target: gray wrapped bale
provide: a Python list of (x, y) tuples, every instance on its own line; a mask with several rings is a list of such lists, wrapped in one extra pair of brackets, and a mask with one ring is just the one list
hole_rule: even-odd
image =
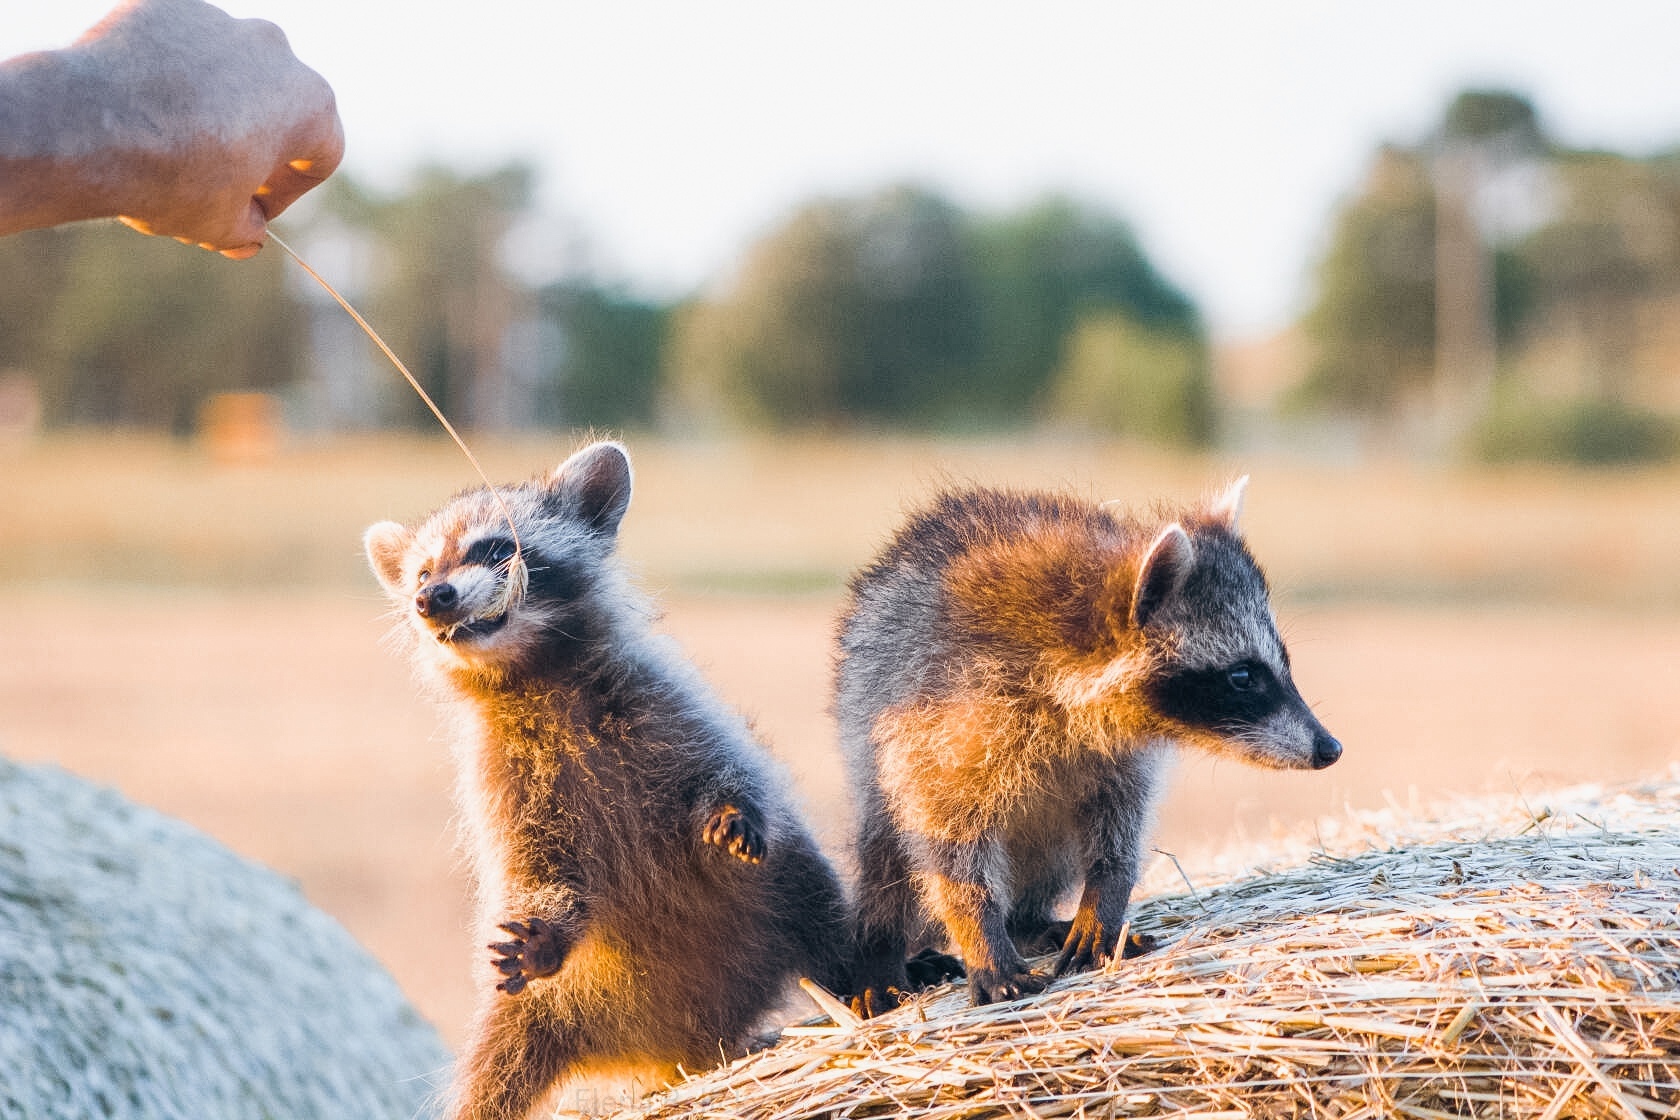
[(0, 1118), (288, 1118), (411, 1118), (426, 1115), (450, 1060), (435, 1032), (410, 1007), (390, 977), (334, 920), (311, 907), (293, 884), (238, 856), (191, 828), (51, 767), (24, 767), (0, 758)]

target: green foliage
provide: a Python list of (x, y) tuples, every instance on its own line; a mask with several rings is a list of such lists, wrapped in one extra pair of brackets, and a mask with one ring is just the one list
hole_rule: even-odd
[[(1492, 459), (1553, 457), (1578, 462), (1634, 461), (1671, 454), (1671, 424), (1636, 406), (1655, 371), (1670, 364), (1650, 326), (1672, 316), (1680, 281), (1680, 155), (1638, 159), (1601, 151), (1572, 151), (1548, 143), (1531, 102), (1505, 90), (1468, 90), (1453, 100), (1427, 146), (1384, 148), (1364, 186), (1341, 211), (1319, 269), (1317, 301), (1301, 323), (1315, 357), (1293, 405), (1337, 409), (1381, 419), (1431, 399), (1475, 402), (1483, 396), (1477, 385), (1458, 395), (1437, 384), (1436, 253), (1446, 243), (1436, 221), (1437, 199), (1470, 199), (1508, 173), (1528, 187), (1517, 208), (1528, 220), (1471, 230), (1489, 267), (1497, 367), (1508, 383), (1471, 438), (1472, 453)], [(1438, 417), (1455, 427), (1476, 418)]]
[(1541, 143), (1543, 135), (1536, 110), (1528, 97), (1514, 91), (1499, 89), (1466, 89), (1455, 96), (1444, 114), (1440, 132), (1443, 139), (1468, 141), (1473, 143), (1502, 140), (1528, 146)]
[[(901, 185), (865, 197), (813, 201), (751, 249), (724, 295), (677, 308), (645, 300), (581, 274), (537, 292), (518, 282), (503, 265), (503, 244), (532, 202), (532, 172), (516, 163), (481, 175), (424, 167), (398, 192), (377, 193), (341, 172), (286, 218), (284, 236), (310, 256), (318, 245), (338, 281), (451, 419), (464, 428), (538, 424), (642, 428), (661, 414), (783, 427), (900, 426), (965, 430), (1014, 427), (1096, 393), (1105, 427), (1176, 440), (1203, 440), (1211, 427), (1203, 331), (1191, 302), (1154, 270), (1127, 224), (1092, 207), (1056, 197), (1015, 213), (974, 216), (932, 191)], [(328, 422), (433, 426), (432, 416), (354, 333), (276, 250), (238, 264), (109, 225), (37, 233), (0, 241), (0, 369), (22, 368), (38, 379), (50, 423), (123, 424), (189, 431), (206, 395), (233, 388), (289, 391)]]
[[(1390, 145), (1380, 150), (1363, 186), (1337, 214), (1328, 247), (1317, 268), (1317, 299), (1301, 323), (1315, 354), (1307, 376), (1289, 403), (1299, 409), (1327, 408), (1377, 417), (1393, 416), (1406, 402), (1430, 388), (1436, 376), (1437, 187), (1431, 151)], [(1501, 152), (1520, 153), (1538, 149), (1543, 140), (1532, 104), (1520, 96), (1502, 91), (1470, 91), (1460, 94), (1449, 106), (1440, 130), (1441, 137), (1469, 144), (1499, 144)], [(1489, 260), (1494, 336), (1500, 346), (1514, 343), (1542, 300), (1546, 269), (1524, 245), (1484, 245)]]
[(1513, 392), (1500, 395), (1472, 433), (1469, 450), (1475, 458), (1489, 462), (1558, 461), (1597, 466), (1623, 465), (1671, 460), (1680, 454), (1680, 420), (1612, 400), (1582, 399), (1553, 402), (1536, 401)]
[(1120, 310), (1142, 326), (1200, 338), (1201, 326), (1191, 301), (1161, 277), (1146, 257), (1129, 227), (1117, 218), (1064, 197), (1051, 197), (1015, 214), (974, 220), (971, 237), (982, 299), (983, 344), (971, 391), (982, 408), (997, 419), (1018, 415), (1038, 400), (1061, 358), (1068, 336), (1081, 316), (1105, 309)]
[(979, 328), (973, 264), (964, 238), (965, 216), (947, 200), (917, 188), (897, 187), (870, 198), (859, 206), (855, 231), (855, 279), (858, 298), (851, 327), (859, 346), (842, 368), (841, 401), (850, 417), (871, 422), (926, 423), (932, 421), (963, 421), (972, 404), (969, 394), (952, 390), (962, 384), (974, 360)]
[(745, 422), (793, 426), (830, 425), (846, 422), (926, 421), (963, 410), (962, 393), (954, 392), (971, 360), (976, 335), (974, 285), (958, 211), (945, 201), (915, 188), (899, 187), (862, 200), (825, 200), (810, 204), (750, 250), (727, 297), (693, 307), (683, 316), (672, 355), (675, 374), (688, 400), (703, 400)]
[[(1039, 410), (1080, 316), (1112, 310), (1153, 331), (1201, 346), (1201, 326), (1189, 301), (1155, 272), (1123, 222), (1059, 198), (1003, 218), (969, 216), (927, 190), (899, 186), (864, 199), (823, 201), (807, 206), (750, 251), (729, 293), (685, 311), (676, 332), (670, 359), (680, 399), (692, 409), (724, 413), (741, 422), (795, 427), (852, 423), (971, 428), (1015, 426)], [(1203, 433), (1208, 425), (1197, 420), (1187, 428)], [(1179, 428), (1158, 434), (1180, 439)]]
[(637, 299), (624, 292), (578, 279), (550, 286), (541, 293), (539, 308), (543, 320), (558, 327), (558, 373), (555, 394), (541, 402), (538, 420), (549, 425), (616, 429), (648, 427), (653, 423), (658, 396), (664, 339), (670, 314), (666, 307)]
[[(500, 259), (501, 242), (514, 222), (530, 205), (534, 173), (524, 164), (513, 164), (480, 175), (467, 175), (439, 166), (422, 168), (403, 191), (385, 198), (368, 191), (347, 176), (337, 175), (322, 188), (320, 202), (326, 214), (375, 240), (377, 265), (361, 308), (443, 410), (460, 424), (475, 424), (507, 419), (491, 416), (484, 385), (498, 376), (506, 329), (519, 314), (525, 294), (509, 279)], [(427, 428), (435, 423), (422, 403), (409, 392), (390, 395), (393, 420)]]
[(1427, 382), (1433, 373), (1435, 337), (1435, 204), (1426, 164), (1417, 154), (1387, 147), (1379, 155), (1363, 191), (1341, 210), (1317, 276), (1318, 298), (1302, 324), (1317, 356), (1293, 403), (1381, 415), (1393, 412), (1410, 392)]
[(1143, 326), (1117, 310), (1088, 313), (1078, 321), (1069, 337), (1062, 362), (1051, 383), (1046, 413), (1056, 424), (1108, 434), (1122, 434), (1196, 445), (1210, 440), (1214, 421), (1206, 349), (1184, 335)]
[(292, 379), (304, 342), (303, 325), (277, 253), (238, 263), (164, 239), (144, 238), (114, 223), (92, 223), (0, 239), (0, 331), (0, 364), (22, 369), (38, 380), (48, 424), (123, 424), (190, 432), (202, 399), (221, 390), (277, 388)]

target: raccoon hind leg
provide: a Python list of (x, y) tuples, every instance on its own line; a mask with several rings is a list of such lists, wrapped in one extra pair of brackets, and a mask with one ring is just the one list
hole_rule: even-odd
[(872, 1017), (895, 1008), (910, 984), (905, 961), (910, 925), (919, 906), (909, 864), (895, 831), (882, 814), (866, 814), (858, 837), (858, 885), (853, 952), (855, 957), (850, 985), (852, 1009), (863, 1018)]
[(551, 1000), (532, 997), (513, 999), (497, 996), (482, 1008), (473, 1036), (458, 1058), (450, 1120), (522, 1120), (577, 1064), (581, 1055), (579, 1030)]

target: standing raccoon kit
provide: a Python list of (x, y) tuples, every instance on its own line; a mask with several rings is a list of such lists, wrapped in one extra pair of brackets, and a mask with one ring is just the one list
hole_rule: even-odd
[[(906, 523), (873, 564), (854, 577), (841, 627), (835, 712), (859, 802), (856, 1008), (870, 1015), (895, 1005), (905, 984), (904, 953), (944, 931), (961, 953), (976, 1004), (1041, 991), (1049, 978), (1028, 968), (1016, 943), (1060, 953), (1053, 974), (1097, 966), (1115, 954), (1169, 749), (1182, 744), (1270, 768), (1326, 768), (1342, 749), (1310, 712), (1293, 684), (1263, 575), (1236, 532), (1245, 479), (1207, 507), (1135, 518), (1064, 496), (984, 490), (946, 493)], [(1053, 921), (1055, 907), (1075, 888), (1082, 888), (1072, 922)]]
[[(1044, 987), (1015, 945), (1061, 944), (1056, 972), (1092, 967), (1115, 953), (1166, 750), (1180, 742), (1274, 767), (1328, 767), (1341, 751), (1295, 692), (1259, 570), (1235, 532), (1241, 484), (1216, 503), (1155, 525), (1062, 497), (979, 490), (945, 495), (907, 523), (874, 564), (855, 576), (840, 633), (836, 710), (860, 810), (856, 915), (760, 745), (667, 640), (651, 632), (652, 606), (628, 586), (613, 552), (632, 486), (624, 448), (599, 442), (576, 453), (546, 479), (461, 494), (415, 528), (381, 522), (364, 537), (370, 565), (405, 620), (417, 663), (455, 717), (460, 806), (469, 836), (482, 931), (503, 930), (453, 1085), (454, 1117), (523, 1118), (566, 1077), (594, 1072), (669, 1075), (739, 1053), (796, 976), (810, 976), (870, 1015), (892, 1006), (909, 986), (905, 952), (939, 945), (939, 923), (962, 954), (976, 1002), (1012, 998)], [(1072, 923), (1052, 920), (1062, 896), (1084, 886)], [(942, 957), (911, 962), (922, 980), (939, 978)]]
[(523, 1118), (565, 1077), (595, 1071), (669, 1078), (679, 1066), (702, 1069), (743, 1051), (753, 1030), (801, 974), (839, 991), (847, 991), (849, 923), (840, 885), (791, 804), (787, 788), (741, 718), (721, 704), (669, 642), (650, 632), (651, 606), (628, 586), (612, 554), (632, 488), (628, 457), (618, 444), (600, 442), (576, 453), (545, 480), (459, 495), (415, 529), (385, 522), (369, 528), (364, 541), (372, 569), (408, 622), (417, 662), (455, 716), (460, 806), (469, 835), (482, 932), (507, 931), (492, 947), (498, 984), (485, 983), (469, 1042), (457, 1063), (452, 1116), (487, 1120)]

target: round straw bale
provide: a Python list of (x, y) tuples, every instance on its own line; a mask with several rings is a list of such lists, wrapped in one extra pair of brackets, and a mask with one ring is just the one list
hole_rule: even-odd
[(51, 1120), (58, 1118), (394, 1118), (419, 1117), (448, 1058), (436, 1034), (407, 1004), (391, 979), (333, 920), (307, 905), (294, 885), (239, 857), (190, 828), (51, 767), (25, 767), (0, 759), (0, 1117)]
[(1044, 994), (1012, 1003), (971, 1008), (964, 991), (947, 986), (862, 1025), (812, 1021), (790, 1029), (778, 1045), (645, 1101), (634, 1116), (650, 1117), (1178, 1117), (1190, 1120), (1249, 1117), (1677, 1117), (1680, 1105), (1680, 781), (1614, 791), (1567, 791), (1557, 798), (1478, 806), (1474, 817), (1410, 828), (1429, 841), (1387, 844), (1381, 819), (1348, 831), (1345, 851), (1321, 848), (1293, 866), (1138, 901), (1131, 926), (1161, 943), (1152, 954), (1055, 982)]

